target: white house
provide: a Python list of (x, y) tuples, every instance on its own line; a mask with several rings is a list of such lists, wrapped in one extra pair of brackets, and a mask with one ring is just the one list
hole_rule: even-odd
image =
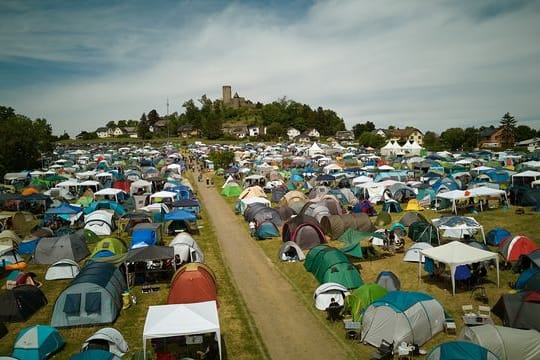
[(98, 137), (99, 138), (108, 138), (110, 136), (107, 128), (103, 127), (101, 127), (96, 130), (96, 134)]
[(266, 134), (266, 127), (262, 127), (254, 125), (255, 126), (248, 126), (247, 128), (249, 137), (257, 137), (257, 136)]
[(287, 135), (290, 140), (292, 140), (296, 137), (300, 135), (301, 133), (300, 131), (293, 127), (291, 127), (287, 129)]
[(311, 129), (306, 131), (305, 133), (311, 138), (320, 138), (320, 133), (314, 128)]

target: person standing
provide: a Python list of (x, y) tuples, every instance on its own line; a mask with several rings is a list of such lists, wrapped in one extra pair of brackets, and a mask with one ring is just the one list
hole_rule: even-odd
[(254, 237), (255, 237), (256, 231), (256, 224), (254, 220), (251, 220), (249, 223), (249, 227), (251, 236)]

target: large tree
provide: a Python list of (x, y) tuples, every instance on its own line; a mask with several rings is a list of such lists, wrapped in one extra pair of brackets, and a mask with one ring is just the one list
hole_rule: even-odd
[(448, 149), (453, 151), (463, 149), (464, 144), (466, 141), (468, 136), (462, 128), (450, 128), (441, 133), (441, 138), (444, 144)]
[(515, 132), (515, 141), (517, 142), (534, 138), (540, 135), (540, 133), (526, 125), (520, 125), (516, 127)]
[(375, 126), (373, 122), (367, 121), (366, 123), (362, 123), (356, 124), (352, 127), (352, 130), (356, 139), (357, 139), (365, 132), (371, 132), (375, 130)]
[(508, 112), (503, 115), (500, 121), (500, 125), (502, 130), (501, 137), (501, 146), (505, 148), (513, 146), (515, 140), (515, 136), (516, 126), (517, 122), (514, 116)]
[(16, 114), (14, 109), (9, 107), (0, 106), (0, 174), (4, 174), (11, 171), (18, 171), (26, 169), (34, 169), (40, 166), (39, 161), (43, 154), (48, 153), (52, 151), (54, 137), (52, 135), (52, 126), (44, 119), (40, 119), (32, 120), (25, 116)]

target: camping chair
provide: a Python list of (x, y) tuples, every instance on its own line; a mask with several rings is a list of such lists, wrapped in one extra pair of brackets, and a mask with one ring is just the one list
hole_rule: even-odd
[(476, 315), (473, 310), (473, 305), (462, 305), (462, 312), (464, 316), (476, 316)]
[(485, 306), (479, 305), (478, 308), (478, 316), (487, 317), (491, 317), (491, 309), (489, 306)]
[(387, 341), (383, 339), (381, 343), (377, 349), (377, 351), (371, 354), (370, 359), (375, 360), (388, 360), (393, 358), (394, 342), (390, 343)]
[(484, 304), (488, 304), (489, 300), (488, 296), (487, 295), (485, 287), (482, 285), (476, 285), (471, 291), (471, 297), (483, 302)]

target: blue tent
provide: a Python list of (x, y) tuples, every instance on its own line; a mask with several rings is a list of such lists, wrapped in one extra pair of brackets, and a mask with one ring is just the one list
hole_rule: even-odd
[(438, 192), (444, 189), (445, 190), (450, 191), (455, 190), (459, 190), (459, 186), (455, 180), (451, 178), (447, 177), (443, 177), (445, 178), (441, 178), (435, 182), (432, 186), (432, 187), (435, 192)]
[(110, 360), (115, 359), (115, 355), (112, 353), (108, 351), (99, 349), (90, 349), (73, 355), (68, 359), (73, 360)]
[(117, 202), (109, 200), (101, 200), (99, 201), (95, 201), (91, 203), (88, 207), (84, 209), (84, 214), (89, 214), (96, 210), (101, 209), (109, 209), (114, 210), (114, 211), (118, 216), (122, 216), (126, 213), (125, 209), (119, 204)]
[(17, 336), (14, 346), (12, 356), (19, 359), (32, 360), (36, 359), (37, 360), (46, 359), (49, 355), (54, 353), (61, 349), (64, 346), (65, 342), (56, 328), (50, 326), (40, 325), (36, 325), (22, 329)]
[(132, 237), (131, 248), (142, 247), (140, 246), (156, 245), (158, 242), (158, 234), (155, 229), (145, 228), (137, 229), (133, 231)]
[(67, 203), (63, 203), (58, 206), (50, 209), (45, 212), (45, 215), (70, 215), (79, 213), (83, 211), (82, 207), (71, 205)]
[(515, 289), (520, 291), (523, 290), (532, 290), (540, 292), (540, 268), (530, 268), (523, 271), (518, 278), (515, 284)]
[(475, 343), (463, 341), (452, 341), (441, 344), (433, 349), (427, 356), (425, 360), (468, 360), (472, 359), (479, 360), (497, 360), (500, 358), (489, 350)]
[(501, 228), (495, 228), (491, 230), (485, 235), (487, 244), (495, 246), (498, 246), (502, 240), (506, 237), (511, 235), (509, 231), (505, 229)]
[(193, 212), (181, 209), (178, 209), (165, 214), (164, 219), (166, 221), (196, 221), (197, 219), (196, 215)]
[(256, 234), (256, 235), (258, 239), (266, 239), (276, 237), (280, 237), (280, 233), (279, 230), (275, 224), (271, 221), (266, 220), (257, 225)]

